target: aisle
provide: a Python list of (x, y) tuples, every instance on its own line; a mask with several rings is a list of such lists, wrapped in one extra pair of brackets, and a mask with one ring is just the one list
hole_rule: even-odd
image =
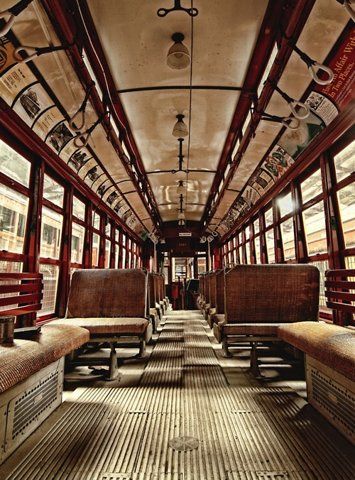
[(291, 390), (261, 386), (229, 387), (206, 332), (209, 327), (198, 312), (170, 312), (138, 387), (122, 388), (83, 388), (77, 402), (68, 406), (64, 413), (27, 457), (21, 458), (16, 469), (6, 478), (13, 480), (75, 479), (81, 480), (217, 480), (256, 479), (352, 479), (350, 459), (345, 453), (347, 445), (331, 427), (327, 427), (310, 408), (297, 401), (297, 397)]

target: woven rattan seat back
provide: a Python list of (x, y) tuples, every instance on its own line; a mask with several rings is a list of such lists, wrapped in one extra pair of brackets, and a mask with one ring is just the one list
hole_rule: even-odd
[(146, 315), (147, 281), (148, 276), (143, 270), (135, 269), (89, 269), (85, 270), (78, 270), (73, 273), (69, 297), (67, 313), (67, 318), (76, 317), (84, 318), (95, 317), (133, 317), (144, 318)]
[(216, 306), (216, 272), (212, 272), (210, 275), (210, 301), (211, 307), (215, 308)]
[(316, 321), (318, 317), (319, 295), (319, 270), (311, 265), (239, 265), (225, 273), (225, 311), (227, 323), (285, 323), (303, 321)]
[(225, 280), (224, 276), (225, 274), (224, 270), (218, 270), (216, 273), (216, 312), (219, 314), (223, 314), (225, 311), (225, 304), (224, 306), (225, 298), (224, 294), (225, 290)]

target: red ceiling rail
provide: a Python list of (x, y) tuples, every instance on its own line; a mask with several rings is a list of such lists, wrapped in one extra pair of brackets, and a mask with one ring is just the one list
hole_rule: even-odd
[[(120, 141), (128, 139), (126, 144), (132, 163), (136, 162), (135, 166), (141, 178), (138, 179), (146, 186), (142, 192), (134, 173), (124, 159), (125, 155), (120, 143), (114, 140), (110, 126), (102, 121), (102, 126), (119, 156), (145, 207), (154, 220), (157, 229), (162, 222), (150, 185), (144, 170), (143, 165), (121, 102), (117, 94), (117, 89), (115, 85), (99, 40), (86, 2), (80, 2), (80, 7), (84, 13), (85, 19), (90, 35), (90, 39), (88, 38), (75, 2), (64, 0), (42, 0), (43, 5), (50, 19), (59, 38), (63, 44), (73, 45), (66, 51), (75, 71), (83, 85), (86, 92), (93, 81), (82, 59), (81, 48), (83, 46), (87, 55), (105, 98), (112, 97), (112, 103), (110, 113), (115, 120), (120, 132)], [(104, 106), (94, 88), (91, 97), (93, 106), (98, 116), (104, 114)], [(148, 203), (144, 195), (144, 190), (150, 198), (151, 204)], [(96, 53), (99, 57), (104, 73), (97, 60)], [(110, 91), (107, 93), (106, 82)]]
[[(47, 144), (43, 142), (39, 142), (36, 136), (27, 124), (19, 118), (17, 114), (6, 104), (4, 100), (0, 99), (0, 138), (7, 140), (10, 134), (12, 139), (16, 139), (15, 143), (19, 143), (20, 150), (24, 150), (24, 145), (32, 153), (31, 158), (41, 157), (44, 161), (66, 181), (73, 184), (82, 195), (87, 198), (95, 204), (97, 204), (98, 197), (74, 171), (63, 162), (58, 162), (58, 157)], [(102, 202), (100, 208), (137, 242), (141, 243), (142, 239), (120, 219), (120, 218), (109, 206)]]
[[(247, 128), (240, 145), (238, 152), (238, 157), (232, 164), (224, 185), (216, 202), (212, 209), (211, 205), (228, 163), (232, 151), (237, 140), (244, 122), (255, 98), (249, 94), (243, 94), (243, 91), (252, 91), (256, 92), (272, 52), (275, 42), (279, 35), (281, 25), (286, 34), (296, 40), (299, 36), (308, 18), (310, 12), (316, 0), (284, 1), (274, 1), (270, 0), (268, 5), (260, 31), (249, 66), (241, 95), (237, 104), (231, 126), (223, 149), (218, 168), (219, 174), (215, 177), (202, 219), (208, 226), (208, 221), (212, 218), (222, 198), (224, 193), (231, 181), (242, 156), (250, 142), (260, 119), (255, 116), (253, 123), (253, 129)], [(280, 78), (293, 49), (288, 43), (283, 42), (270, 72), (270, 76), (276, 84)], [(261, 96), (258, 102), (259, 110), (263, 111), (269, 102), (274, 90), (273, 86), (267, 83), (263, 89)]]

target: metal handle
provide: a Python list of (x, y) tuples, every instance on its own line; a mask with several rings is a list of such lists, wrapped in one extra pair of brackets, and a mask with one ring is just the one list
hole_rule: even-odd
[(0, 37), (5, 36), (9, 31), (12, 27), (15, 21), (15, 15), (11, 14), (12, 13), (8, 10), (5, 11), (1, 12), (0, 13), (0, 19), (3, 19), (9, 15), (10, 15), (10, 17), (6, 22), (4, 26), (0, 30)]
[(284, 117), (281, 122), (284, 126), (291, 130), (296, 130), (298, 129), (300, 125), (300, 120), (297, 118), (293, 117), (289, 116), (291, 117)]
[[(84, 129), (85, 125), (85, 112), (83, 109), (79, 109), (69, 120), (69, 124), (70, 128), (76, 132), (78, 132)], [(75, 125), (75, 120), (79, 115), (79, 124)]]
[[(75, 137), (74, 139), (74, 143), (75, 147), (80, 148), (86, 147), (90, 139), (91, 135), (91, 133), (83, 133), (85, 134), (80, 134)], [(83, 142), (82, 139), (83, 136), (85, 140)]]
[(310, 110), (308, 106), (304, 103), (299, 101), (294, 100), (291, 102), (289, 102), (289, 106), (291, 111), (295, 118), (302, 120), (306, 118), (310, 115)]
[[(328, 67), (315, 61), (308, 67), (308, 69), (314, 81), (318, 84), (323, 85), (327, 85), (331, 83), (334, 79), (334, 74), (332, 70)], [(319, 70), (325, 72), (327, 76), (327, 78), (323, 80), (324, 79), (319, 78), (318, 74), (317, 74)]]
[[(15, 59), (20, 63), (26, 63), (34, 59), (38, 54), (37, 49), (33, 47), (27, 46), (20, 46), (15, 49), (14, 54)], [(27, 55), (26, 59), (25, 57), (24, 59), (20, 54), (21, 51), (25, 52)]]

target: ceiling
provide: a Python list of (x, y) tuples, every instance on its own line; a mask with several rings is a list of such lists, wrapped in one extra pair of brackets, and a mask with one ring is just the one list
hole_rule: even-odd
[[(122, 104), (152, 192), (151, 200), (155, 203), (164, 222), (176, 221), (180, 204), (176, 186), (181, 179), (184, 183), (185, 191), (183, 204), (187, 220), (199, 222), (204, 214), (216, 173), (221, 164), (221, 154), (241, 95), (237, 89), (243, 86), (267, 7), (274, 0), (193, 0), (193, 6), (200, 12), (193, 19), (184, 12), (173, 11), (163, 18), (157, 16), (158, 8), (173, 6), (173, 0), (86, 0), (96, 32), (92, 31), (84, 2), (73, 0), (73, 7), (87, 26), (92, 40), (97, 33), (119, 99)], [(153, 231), (156, 227), (150, 204), (146, 203), (147, 191), (136, 187), (143, 178), (134, 178), (111, 141), (107, 140), (107, 132), (100, 124), (92, 134), (87, 155), (90, 159), (77, 173), (96, 193), (103, 182), (108, 187), (101, 199), (117, 212), (124, 222), (140, 235), (144, 230)], [(21, 89), (39, 80), (40, 85), (35, 87), (44, 107), (54, 106), (50, 110), (57, 121), (63, 121), (77, 111), (85, 94), (81, 83), (65, 50), (34, 58), (34, 64), (13, 65), (3, 76), (0, 66), (0, 95), (28, 123), (16, 95), (6, 87), (6, 78), (20, 71), (26, 75)], [(245, 194), (248, 184), (280, 130), (279, 124), (261, 121), (230, 179), (221, 181), (207, 226), (223, 235), (228, 227), (226, 221)], [(335, 0), (317, 0), (296, 45), (322, 63), (350, 19), (346, 11)], [(37, 46), (60, 45), (56, 32), (63, 27), (55, 16), (50, 22), (42, 3), (48, 8), (49, 0), (35, 0), (18, 16), (12, 30), (20, 44)], [(309, 86), (311, 79), (304, 64), (293, 52), (277, 85), (298, 100)], [(172, 44), (171, 35), (176, 32), (183, 32), (192, 59), (191, 66), (182, 70), (172, 70), (166, 63), (167, 52)], [(184, 171), (172, 173), (178, 169), (178, 140), (171, 134), (178, 114), (183, 114), (190, 133), (183, 141)], [(276, 91), (271, 98), (265, 111), (278, 115), (289, 115), (289, 107)], [(71, 140), (57, 156), (72, 168), (71, 156), (75, 150)], [(38, 120), (30, 128), (51, 147), (46, 137), (52, 125), (45, 130)], [(91, 98), (86, 111), (87, 125), (92, 125), (98, 117)], [(88, 171), (98, 165), (102, 181), (88, 182)], [(211, 87), (233, 87), (237, 90), (209, 89), (190, 89), (189, 85)], [(154, 91), (121, 92), (128, 89), (142, 89), (156, 87)], [(107, 202), (114, 190), (119, 194), (112, 204)], [(289, 133), (289, 137), (302, 136), (304, 129)], [(276, 46), (266, 71), (270, 69), (277, 53)], [(3, 0), (4, 8), (15, 4), (15, 0)], [(124, 146), (120, 133), (115, 129), (117, 141)], [(162, 87), (183, 86), (187, 89), (161, 89)], [(258, 89), (259, 97), (263, 88), (266, 74)], [(182, 5), (191, 6), (190, 0), (182, 0)], [(244, 133), (250, 119), (250, 114), (242, 129)], [(38, 78), (37, 70), (46, 82)], [(283, 138), (285, 145), (291, 138)], [(238, 152), (235, 147), (232, 157)]]
[[(88, 5), (117, 89), (121, 90), (142, 87), (177, 86), (189, 86), (192, 75), (192, 85), (241, 87), (243, 83), (267, 4), (267, 0), (248, 0), (194, 1), (192, 5), (200, 11), (193, 21), (185, 12), (172, 12), (163, 18), (157, 17), (157, 8), (170, 5), (168, 0), (141, 1), (89, 0)], [(239, 96), (238, 91), (206, 90), (192, 90), (190, 110), (190, 90), (179, 90), (142, 91), (119, 94), (128, 118), (163, 221), (176, 220), (179, 206), (179, 197), (176, 190), (179, 179), (184, 181), (186, 192), (184, 199), (186, 220), (200, 220), (203, 212), (219, 161), (222, 149)], [(174, 70), (168, 67), (166, 61), (167, 52), (172, 44), (171, 36), (175, 31), (185, 34), (184, 43), (192, 54), (192, 66), (183, 70)], [(185, 115), (185, 122), (190, 128), (190, 136), (184, 140), (185, 169), (190, 169), (189, 174), (170, 172), (178, 167), (178, 140), (171, 134), (178, 112)]]

